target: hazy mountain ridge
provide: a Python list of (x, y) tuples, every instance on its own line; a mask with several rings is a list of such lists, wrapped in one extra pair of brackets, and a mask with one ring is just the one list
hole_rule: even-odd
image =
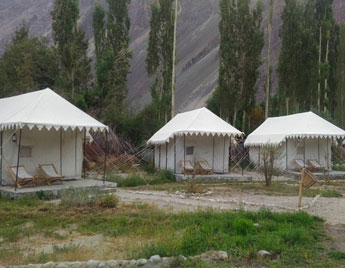
[[(203, 106), (217, 83), (218, 69), (219, 34), (218, 29), (219, 13), (218, 0), (180, 0), (179, 12), (177, 50), (176, 99), (177, 109), (181, 111)], [(128, 102), (133, 108), (137, 109), (150, 101), (150, 81), (147, 76), (145, 66), (146, 51), (149, 31), (150, 5), (150, 0), (132, 0), (129, 9), (131, 20), (131, 48), (133, 52), (133, 57), (131, 61), (131, 73), (128, 78)], [(29, 22), (31, 35), (36, 36), (44, 36), (51, 40), (51, 21), (50, 12), (53, 7), (53, 0), (0, 0), (0, 54), (2, 54), (6, 46), (11, 40), (16, 27), (24, 20)], [(93, 55), (92, 14), (94, 0), (80, 0), (80, 25), (86, 31), (86, 35), (90, 42), (90, 55)], [(278, 61), (281, 42), (279, 38), (279, 30), (281, 23), (280, 15), (284, 5), (284, 0), (276, 0), (273, 20), (272, 63), (275, 67)], [(334, 12), (337, 21), (345, 21), (345, 0), (334, 0)], [(268, 7), (269, 0), (264, 0), (265, 10), (263, 28), (266, 34)], [(260, 68), (261, 77), (258, 82), (258, 89), (262, 87), (266, 69), (264, 65)], [(265, 45), (262, 58), (264, 63), (267, 52), (267, 45)], [(276, 74), (273, 74), (273, 87), (276, 88), (277, 83)], [(260, 89), (257, 98), (262, 99), (263, 93)]]

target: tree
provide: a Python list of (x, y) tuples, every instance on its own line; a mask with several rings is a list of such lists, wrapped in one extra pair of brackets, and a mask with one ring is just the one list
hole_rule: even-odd
[(272, 50), (271, 46), (272, 32), (272, 24), (273, 18), (274, 4), (274, 0), (270, 0), (270, 7), (268, 25), (268, 49), (267, 54), (266, 69), (267, 74), (266, 75), (266, 87), (265, 106), (265, 118), (267, 119), (269, 115), (269, 109), (270, 105), (269, 104), (270, 99), (270, 95), (271, 89), (270, 91), (271, 83), (271, 72), (272, 68), (271, 63), (271, 56)]
[(0, 60), (0, 97), (10, 96), (48, 87), (54, 88), (55, 82), (59, 74), (59, 66), (58, 64), (56, 50), (48, 46), (48, 40), (43, 38), (29, 38), (29, 27), (24, 21), (17, 29), (11, 44), (6, 49)]
[(245, 126), (246, 116), (249, 114), (255, 103), (256, 83), (258, 75), (258, 69), (261, 63), (261, 52), (264, 44), (263, 33), (261, 29), (262, 15), (262, 6), (260, 1), (255, 9), (251, 10), (249, 6), (250, 0), (239, 1), (225, 0), (220, 0), (220, 7), (221, 19), (219, 23), (219, 29), (221, 38), (220, 45), (219, 87), (220, 101), (220, 113), (222, 117), (229, 121), (232, 116), (233, 125), (236, 125), (238, 112), (242, 110), (242, 126)]
[(336, 79), (337, 83), (336, 94), (336, 99), (335, 118), (340, 127), (344, 129), (345, 127), (345, 74), (344, 76), (345, 70), (345, 23), (344, 23), (340, 25), (339, 44), (338, 51), (339, 51), (337, 63), (336, 68)]
[(78, 28), (77, 23), (79, 16), (79, 0), (55, 0), (53, 11), (51, 13), (53, 22), (52, 25), (54, 43), (58, 52), (61, 70), (60, 84), (68, 97), (73, 101), (75, 101), (75, 97), (77, 93), (82, 93), (88, 88), (88, 84), (90, 77), (90, 67), (91, 61), (89, 57), (87, 56), (88, 44), (86, 40), (84, 31)]
[(175, 15), (173, 6), (174, 0), (159, 0), (151, 5), (151, 9), (152, 13), (150, 21), (150, 28), (148, 51), (146, 61), (147, 70), (150, 77), (152, 77), (154, 81), (151, 90), (151, 94), (154, 105), (157, 109), (158, 120), (167, 122), (171, 115), (173, 110), (172, 103), (173, 70), (174, 48), (174, 13)]
[(108, 6), (107, 13), (100, 4), (95, 4), (93, 16), (93, 23), (96, 52), (96, 66), (97, 88), (100, 98), (100, 105), (103, 109), (103, 117), (106, 117), (108, 121), (116, 122), (116, 118), (120, 118), (124, 108), (124, 101), (127, 95), (127, 77), (130, 71), (129, 61), (132, 55), (129, 49), (129, 35), (130, 21), (128, 13), (129, 0), (121, 0), (115, 1), (111, 0), (107, 0)]

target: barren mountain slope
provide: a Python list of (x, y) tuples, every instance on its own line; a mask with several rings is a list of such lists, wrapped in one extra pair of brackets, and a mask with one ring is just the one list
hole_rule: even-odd
[[(219, 36), (218, 27), (219, 15), (218, 0), (180, 0), (179, 11), (177, 50), (177, 71), (176, 98), (177, 110), (183, 111), (202, 106), (217, 84)], [(131, 48), (133, 52), (133, 58), (131, 62), (131, 73), (128, 78), (128, 103), (136, 110), (150, 101), (150, 82), (145, 71), (145, 60), (149, 28), (150, 6), (150, 0), (132, 0), (130, 6), (131, 28)], [(51, 21), (50, 12), (53, 6), (53, 0), (0, 0), (0, 55), (10, 41), (17, 26), (24, 20), (30, 23), (30, 31), (33, 36), (45, 36), (51, 40)], [(92, 20), (92, 12), (94, 0), (80, 0), (80, 9), (81, 13), (80, 24), (84, 29), (90, 42), (90, 55), (93, 55)], [(273, 36), (272, 48), (273, 52), (273, 65), (277, 65), (280, 49), (279, 28), (281, 24), (280, 14), (283, 8), (284, 0), (276, 0), (274, 15)], [(337, 21), (345, 21), (345, 0), (334, 0), (334, 10)], [(258, 82), (258, 99), (262, 100), (263, 94), (261, 89), (265, 73), (265, 66), (260, 67), (261, 78)], [(268, 10), (268, 0), (264, 0), (265, 10), (263, 27), (266, 33), (266, 26)], [(273, 85), (276, 89), (276, 74), (274, 74)], [(267, 53), (266, 45), (263, 54), (263, 62)], [(99, 0), (104, 4), (104, 0)]]

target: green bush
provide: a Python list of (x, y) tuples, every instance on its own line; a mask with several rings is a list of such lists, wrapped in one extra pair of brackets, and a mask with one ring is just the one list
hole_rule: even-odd
[(102, 198), (103, 193), (98, 189), (70, 189), (62, 192), (60, 197), (61, 201), (61, 205), (66, 206), (85, 206), (94, 204), (99, 200)]
[(38, 192), (37, 190), (36, 195), (39, 200), (47, 201), (51, 199), (51, 196), (46, 193), (45, 191), (41, 190), (39, 191)]
[(118, 186), (121, 187), (133, 187), (147, 185), (147, 184), (143, 178), (139, 175), (138, 174), (134, 174), (128, 177), (129, 178), (124, 179), (118, 183)]
[(117, 196), (115, 195), (109, 194), (107, 194), (103, 196), (97, 201), (97, 205), (100, 207), (105, 208), (117, 208), (118, 206), (119, 200)]

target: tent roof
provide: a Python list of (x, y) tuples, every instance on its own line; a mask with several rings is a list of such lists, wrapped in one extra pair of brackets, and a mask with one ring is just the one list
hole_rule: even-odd
[(203, 135), (221, 136), (242, 135), (243, 133), (238, 130), (216, 115), (210, 111), (206, 108), (202, 108), (191, 111), (178, 114), (157, 132), (152, 136), (148, 142), (150, 144), (161, 144), (166, 142), (175, 135)]
[(312, 112), (306, 112), (287, 116), (275, 117), (266, 119), (259, 127), (248, 136), (245, 142), (245, 146), (263, 146), (268, 145), (279, 146), (285, 139), (292, 138), (345, 138), (345, 131), (336, 126)]
[(108, 127), (99, 122), (48, 88), (43, 90), (33, 92), (17, 96), (0, 99), (0, 130), (6, 129), (27, 127), (31, 130), (34, 126), (41, 130), (44, 127), (48, 129), (54, 128), (58, 130), (61, 128), (65, 130), (70, 128), (73, 130), (77, 128), (80, 130), (95, 131), (103, 131), (108, 129)]

